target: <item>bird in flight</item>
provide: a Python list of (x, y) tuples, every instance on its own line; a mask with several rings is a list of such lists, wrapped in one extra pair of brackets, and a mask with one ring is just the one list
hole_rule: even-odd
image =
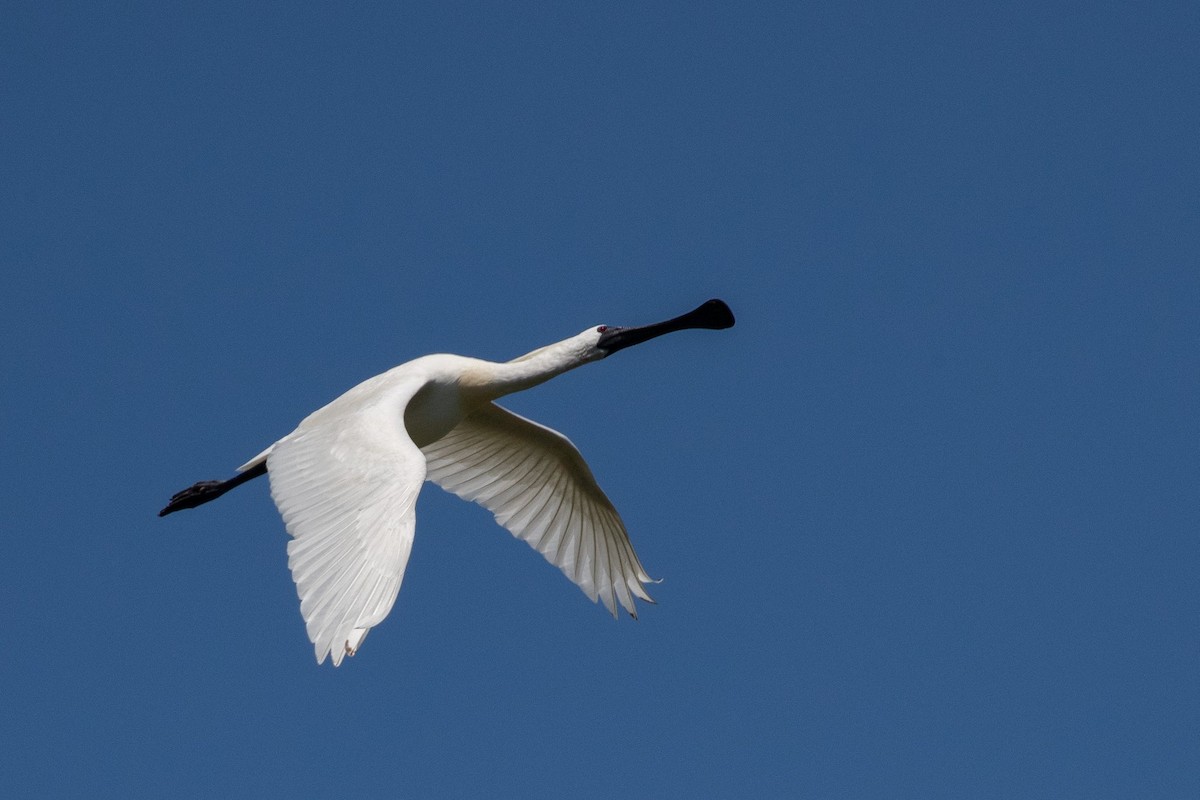
[(159, 516), (199, 506), (258, 476), (268, 475), (271, 494), (289, 532), (288, 562), (299, 596), (303, 618), (319, 664), (329, 656), (335, 666), (356, 653), (369, 630), (386, 618), (397, 596), (414, 540), (416, 499), (425, 479), (492, 512), (499, 524), (530, 545), (574, 582), (594, 602), (601, 601), (615, 617), (617, 603), (636, 618), (635, 598), (653, 603), (643, 586), (652, 582), (636, 556), (620, 517), (575, 446), (564, 435), (498, 406), (496, 398), (538, 385), (569, 370), (666, 333), (693, 328), (724, 329), (734, 325), (734, 315), (722, 300), (712, 299), (686, 314), (659, 323), (636, 327), (593, 326), (572, 337), (502, 363), (446, 354), (422, 356), (363, 382), (305, 418), (295, 430), (240, 467), (234, 477), (224, 481), (202, 481), (174, 495)]

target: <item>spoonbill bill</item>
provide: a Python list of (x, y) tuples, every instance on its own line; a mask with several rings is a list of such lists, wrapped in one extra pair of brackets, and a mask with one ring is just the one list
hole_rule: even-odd
[(552, 562), (594, 602), (600, 600), (615, 617), (617, 603), (636, 618), (635, 598), (653, 603), (642, 585), (652, 582), (636, 556), (621, 519), (577, 449), (564, 435), (495, 405), (496, 398), (533, 387), (567, 371), (664, 334), (685, 329), (725, 329), (734, 325), (734, 315), (722, 300), (712, 299), (686, 314), (655, 324), (637, 327), (596, 326), (502, 364), (445, 353), (417, 358), (361, 383), (304, 419), (293, 431), (241, 466), (235, 476), (225, 481), (202, 481), (174, 495), (159, 516), (199, 506), (254, 478), (267, 474), (273, 499), (289, 532), (288, 561), (318, 664), (330, 655), (335, 666), (357, 651), (369, 630), (387, 616), (398, 593), (414, 539), (416, 498), (425, 479), (494, 513), (497, 522)]

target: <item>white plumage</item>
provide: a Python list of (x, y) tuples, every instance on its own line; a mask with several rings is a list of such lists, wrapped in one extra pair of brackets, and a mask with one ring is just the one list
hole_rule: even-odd
[(651, 581), (635, 554), (618, 513), (598, 485), (578, 450), (560, 433), (519, 416), (489, 402), (470, 414), (447, 435), (425, 448), (427, 477), (443, 488), (492, 512), (499, 524), (534, 548), (584, 591), (594, 603), (598, 598), (615, 615), (617, 602), (636, 618), (634, 597), (653, 602), (641, 586)]
[(578, 335), (502, 364), (451, 355), (423, 356), (361, 383), (302, 421), (297, 429), (239, 468), (240, 476), (225, 482), (202, 482), (174, 496), (162, 515), (204, 503), (265, 470), (270, 479), (271, 494), (289, 531), (288, 562), (300, 598), (301, 612), (319, 664), (329, 655), (335, 665), (358, 650), (368, 631), (386, 617), (396, 599), (413, 544), (416, 498), (425, 479), (492, 512), (498, 523), (542, 554), (594, 601), (601, 601), (615, 616), (618, 605), (636, 617), (635, 599), (653, 602), (642, 586), (652, 582), (634, 551), (620, 517), (574, 445), (564, 435), (505, 410), (493, 402), (497, 397), (531, 387), (573, 368), (675, 329), (730, 327), (734, 319), (725, 304), (715, 299), (681, 317), (644, 328), (591, 327)]

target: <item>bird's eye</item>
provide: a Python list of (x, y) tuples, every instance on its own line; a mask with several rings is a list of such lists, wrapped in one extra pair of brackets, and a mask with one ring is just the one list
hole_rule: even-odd
[(600, 325), (597, 329), (598, 334), (599, 333), (603, 333), (607, 330), (607, 326), (605, 325)]

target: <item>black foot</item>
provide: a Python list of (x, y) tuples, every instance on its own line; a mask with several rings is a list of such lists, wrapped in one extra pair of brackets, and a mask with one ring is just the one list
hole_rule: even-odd
[(215, 499), (228, 490), (227, 481), (201, 481), (173, 495), (166, 506), (157, 515), (161, 517), (180, 510), (193, 508)]
[(236, 475), (228, 480), (222, 481), (201, 481), (186, 489), (175, 494), (170, 500), (166, 507), (159, 512), (160, 518), (176, 511), (195, 507), (213, 500), (241, 484), (260, 476), (267, 474), (267, 466), (265, 461), (258, 465)]

